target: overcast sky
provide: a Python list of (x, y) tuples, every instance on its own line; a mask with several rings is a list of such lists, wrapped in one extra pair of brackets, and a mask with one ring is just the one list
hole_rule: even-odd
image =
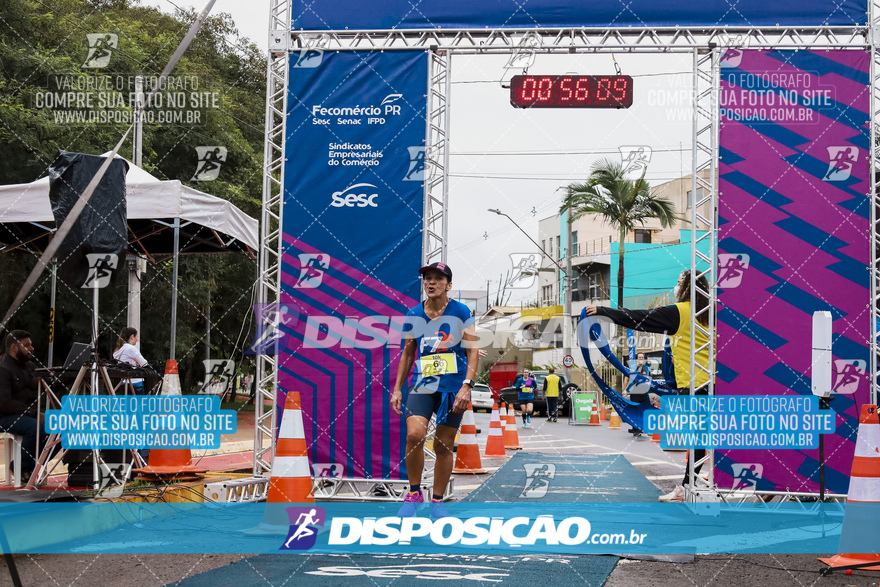
[[(512, 267), (508, 254), (536, 252), (533, 244), (505, 218), (486, 211), (497, 207), (511, 216), (537, 241), (538, 220), (556, 214), (561, 201), (560, 187), (586, 178), (591, 164), (599, 158), (619, 159), (619, 146), (644, 144), (654, 150), (647, 175), (653, 186), (689, 173), (691, 133), (689, 99), (692, 59), (688, 54), (640, 55), (608, 53), (596, 55), (537, 55), (529, 72), (535, 74), (615, 74), (614, 57), (624, 74), (634, 77), (635, 97), (633, 106), (627, 109), (542, 109), (521, 110), (510, 107), (508, 90), (501, 88), (500, 79), (509, 79), (511, 72), (504, 69), (508, 57), (459, 55), (453, 57), (451, 132), (449, 263), (456, 273), (455, 288), (485, 290), (489, 279), (493, 299), (501, 275)], [(226, 12), (231, 14), (240, 32), (266, 51), (268, 30), (268, 0), (217, 0), (212, 13)], [(145, 4), (173, 13), (174, 6), (204, 8), (204, 0), (141, 0)], [(536, 287), (512, 291), (511, 303), (535, 297)], [(588, 240), (590, 235), (579, 235), (579, 240)], [(543, 266), (553, 266), (546, 259)]]

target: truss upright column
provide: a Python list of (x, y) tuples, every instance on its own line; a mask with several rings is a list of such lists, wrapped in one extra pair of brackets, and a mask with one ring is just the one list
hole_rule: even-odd
[[(260, 232), (259, 270), (256, 301), (260, 305), (279, 301), (281, 282), (280, 275), (283, 244), (282, 231), (282, 217), (284, 194), (285, 139), (289, 64), (289, 49), (291, 34), (291, 0), (272, 0), (270, 7), (269, 30), (269, 54), (267, 64), (267, 77), (262, 205)], [(274, 443), (277, 383), (277, 355), (256, 355), (255, 427), (253, 475), (266, 475), (271, 471)], [(272, 409), (265, 410), (267, 401)]]
[(439, 261), (445, 262), (447, 258), (448, 202), (449, 147), (448, 143), (449, 129), (449, 102), (451, 78), (451, 51), (438, 51), (432, 48), (429, 52), (429, 76), (427, 92), (426, 135), (426, 161), (423, 240), (423, 265)]
[(878, 395), (878, 354), (880, 350), (877, 322), (880, 317), (880, 257), (877, 252), (880, 245), (880, 228), (877, 210), (878, 202), (876, 174), (880, 171), (880, 147), (877, 142), (880, 137), (880, 66), (880, 2), (872, 0), (869, 5), (869, 24), (868, 39), (870, 55), (870, 69), (871, 89), (869, 106), (871, 114), (870, 139), (871, 148), (870, 167), (870, 190), (871, 254), (871, 313), (870, 370), (871, 384), (870, 403), (877, 405)]
[[(690, 394), (703, 393), (714, 395), (715, 328), (716, 324), (715, 307), (717, 299), (716, 285), (717, 205), (717, 169), (719, 134), (720, 129), (718, 99), (720, 88), (719, 62), (720, 52), (716, 47), (706, 50), (695, 49), (693, 53), (693, 95), (692, 176), (691, 186), (693, 197), (691, 212), (691, 265), (692, 277), (690, 287), (691, 310), (690, 317), (691, 352), (690, 357)], [(707, 449), (705, 463), (709, 471), (708, 489), (695, 472), (695, 459), (688, 459), (689, 485), (691, 489), (688, 499), (700, 501), (714, 493), (714, 450)], [(698, 310), (696, 302), (698, 293), (705, 295), (709, 301), (707, 309)], [(696, 359), (698, 352), (707, 351), (709, 366), (700, 365)], [(696, 385), (697, 371), (709, 374), (707, 384)], [(698, 347), (696, 333), (703, 333), (708, 341)], [(697, 282), (700, 277), (706, 277), (708, 291), (701, 288)], [(707, 318), (708, 326), (704, 327), (697, 320), (703, 317)], [(707, 253), (702, 253), (699, 246), (706, 243)], [(706, 231), (699, 235), (700, 227)], [(702, 499), (700, 493), (707, 493)]]

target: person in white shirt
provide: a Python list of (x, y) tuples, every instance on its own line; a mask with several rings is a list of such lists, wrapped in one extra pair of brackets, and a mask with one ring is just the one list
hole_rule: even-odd
[[(137, 367), (142, 367), (148, 364), (147, 360), (143, 356), (135, 345), (137, 344), (139, 335), (136, 329), (132, 327), (126, 327), (121, 330), (113, 356), (115, 360)], [(150, 390), (144, 390), (143, 378), (131, 378), (130, 382), (133, 392), (137, 395), (143, 395)]]

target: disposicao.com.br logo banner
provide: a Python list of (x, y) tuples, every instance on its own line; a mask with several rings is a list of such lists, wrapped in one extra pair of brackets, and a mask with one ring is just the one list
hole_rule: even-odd
[[(506, 554), (694, 553), (766, 552), (781, 553), (836, 552), (847, 540), (846, 552), (880, 552), (880, 538), (873, 525), (850, 524), (851, 520), (877, 520), (880, 504), (786, 504), (532, 503), (446, 503), (449, 516), (433, 519), (428, 508), (411, 517), (398, 517), (399, 504), (330, 503), (312, 504), (158, 504), (102, 503), (82, 504), (0, 504), (0, 512), (12, 552), (161, 553), (297, 552), (301, 553)], [(81, 535), (72, 536), (69, 528), (76, 528)]]

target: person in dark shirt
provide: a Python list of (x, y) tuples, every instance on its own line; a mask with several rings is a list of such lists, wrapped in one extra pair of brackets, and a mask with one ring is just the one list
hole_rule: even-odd
[[(675, 291), (676, 304), (643, 310), (586, 306), (586, 315), (604, 316), (620, 326), (644, 332), (665, 334), (663, 369), (667, 386), (676, 388), (679, 394), (689, 394), (692, 377), (697, 395), (709, 394), (706, 385), (709, 380), (708, 338), (700, 329), (695, 329), (694, 349), (699, 349), (694, 356), (698, 366), (692, 376), (690, 370), (691, 340), (690, 336), (691, 326), (691, 270), (681, 272)], [(708, 306), (709, 300), (700, 290), (708, 292), (708, 283), (704, 275), (697, 278), (696, 310), (697, 322), (704, 328), (708, 328), (708, 313), (704, 311)], [(670, 493), (660, 497), (660, 501), (684, 501), (685, 495), (684, 486), (689, 483), (687, 467), (681, 484)], [(697, 448), (688, 452), (692, 462), (698, 461), (706, 455), (705, 449)], [(701, 469), (698, 465), (694, 470), (696, 474)]]
[(12, 330), (4, 339), (5, 354), (0, 359), (0, 431), (23, 436), (21, 466), (22, 480), (28, 480), (36, 465), (36, 443), (39, 434), (41, 450), (45, 444), (47, 435), (43, 430), (43, 414), (37, 412), (38, 383), (26, 364), (33, 359), (33, 347), (30, 334), (22, 330)]

